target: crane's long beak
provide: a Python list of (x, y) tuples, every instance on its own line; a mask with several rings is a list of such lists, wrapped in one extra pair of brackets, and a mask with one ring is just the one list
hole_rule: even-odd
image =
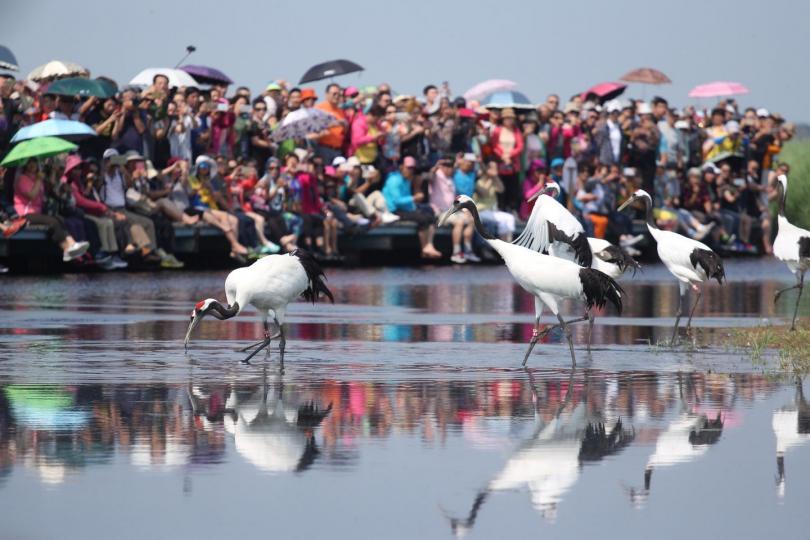
[(637, 197), (633, 196), (623, 203), (623, 204), (618, 207), (617, 211), (620, 212), (622, 211), (637, 200)]
[(457, 211), (456, 207), (451, 207), (440, 215), (437, 221), (438, 226), (443, 226), (449, 217)]
[(191, 336), (196, 327), (197, 327), (205, 315), (203, 313), (193, 314), (185, 336), (184, 345), (185, 350), (187, 351)]

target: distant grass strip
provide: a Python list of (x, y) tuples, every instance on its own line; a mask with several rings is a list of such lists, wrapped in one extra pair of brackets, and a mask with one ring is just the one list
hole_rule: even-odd
[(810, 373), (810, 325), (798, 325), (796, 331), (791, 332), (788, 326), (767, 326), (737, 329), (732, 334), (732, 343), (735, 347), (749, 351), (754, 363), (764, 363), (764, 356), (770, 351), (774, 351), (778, 354), (779, 368), (784, 371), (801, 375)]
[(796, 225), (805, 228), (810, 228), (810, 186), (810, 139), (797, 139), (788, 142), (779, 154), (778, 161), (787, 163), (790, 167), (786, 213), (789, 220)]

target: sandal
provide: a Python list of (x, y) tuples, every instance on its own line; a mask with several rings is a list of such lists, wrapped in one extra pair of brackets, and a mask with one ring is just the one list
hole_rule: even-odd
[(3, 231), (3, 235), (5, 238), (9, 238), (24, 228), (28, 225), (28, 221), (22, 217), (17, 219), (13, 220), (11, 224)]

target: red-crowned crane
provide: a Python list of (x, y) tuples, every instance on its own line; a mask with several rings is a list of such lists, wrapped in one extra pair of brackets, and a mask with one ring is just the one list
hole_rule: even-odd
[(609, 300), (621, 314), (623, 289), (611, 278), (598, 270), (582, 267), (571, 261), (543, 254), (528, 248), (502, 241), (491, 236), (483, 227), (474, 201), (469, 196), (461, 195), (454, 200), (453, 205), (438, 218), (441, 226), (453, 213), (466, 209), (472, 214), (477, 232), (503, 259), (511, 275), (524, 289), (535, 296), (536, 323), (530, 345), (523, 362), (525, 364), (540, 335), (539, 328), (541, 316), (545, 305), (557, 316), (560, 326), (564, 331), (569, 345), (573, 366), (576, 362), (571, 332), (559, 311), (559, 301), (563, 298), (575, 298), (584, 301), (588, 311), (594, 306), (603, 307)]
[(810, 267), (810, 231), (798, 227), (790, 223), (785, 215), (785, 208), (788, 180), (786, 175), (779, 175), (777, 187), (779, 195), (778, 231), (773, 246), (773, 252), (776, 258), (785, 263), (797, 279), (797, 284), (778, 291), (774, 297), (775, 303), (784, 292), (794, 289), (799, 289), (792, 320), (791, 331), (795, 330), (795, 325), (801, 296), (803, 289), (804, 275)]
[(690, 287), (698, 294), (689, 316), (686, 329), (688, 335), (695, 309), (700, 300), (702, 293), (700, 286), (706, 281), (713, 278), (722, 284), (725, 274), (721, 258), (707, 246), (700, 242), (671, 231), (660, 230), (655, 224), (652, 213), (652, 198), (646, 191), (639, 189), (617, 209), (621, 211), (636, 201), (642, 201), (645, 207), (645, 215), (648, 229), (657, 243), (657, 250), (659, 257), (671, 274), (678, 279), (680, 296), (676, 319), (670, 346), (674, 346), (677, 337), (679, 322), (682, 314), (683, 304), (687, 293)]
[[(301, 296), (314, 304), (321, 293), (325, 295), (334, 303), (333, 295), (324, 282), (324, 275), (322, 269), (311, 254), (299, 249), (284, 255), (271, 255), (258, 260), (249, 266), (232, 271), (227, 277), (225, 283), (227, 306), (212, 298), (202, 300), (196, 304), (192, 312), (184, 343), (187, 350), (192, 333), (206, 315), (210, 315), (220, 320), (229, 319), (239, 314), (248, 304), (252, 305), (260, 312), (265, 332), (264, 339), (242, 350), (243, 352), (256, 347), (242, 362), (248, 363), (251, 358), (271, 343), (272, 339), (279, 337), (280, 364), (283, 371), (284, 355), (286, 340), (283, 326), (288, 304)], [(273, 321), (279, 332), (275, 335), (271, 335), (268, 327), (268, 319), (271, 312)]]

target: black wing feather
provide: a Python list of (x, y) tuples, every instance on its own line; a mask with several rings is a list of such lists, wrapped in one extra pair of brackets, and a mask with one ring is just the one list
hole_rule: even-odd
[(810, 258), (810, 237), (801, 237), (799, 240), (799, 255), (800, 259), (803, 258)]
[(622, 295), (624, 292), (620, 285), (614, 280), (602, 272), (591, 268), (582, 268), (579, 273), (585, 297), (585, 303), (588, 310), (595, 305), (601, 309), (609, 300), (615, 307), (620, 315), (622, 311)]
[(309, 284), (307, 288), (302, 294), (303, 297), (314, 304), (318, 298), (321, 292), (328, 297), (333, 304), (334, 300), (333, 295), (326, 285), (324, 272), (321, 267), (312, 254), (299, 248), (293, 251), (291, 255), (298, 258), (307, 275)]
[(570, 245), (575, 253), (576, 262), (583, 267), (590, 267), (592, 263), (592, 257), (593, 255), (585, 234), (581, 233), (571, 237), (555, 227), (553, 223), (548, 222), (549, 238), (550, 243), (556, 241)]
[(633, 268), (634, 275), (640, 267), (639, 263), (625, 250), (618, 246), (611, 245), (596, 254), (597, 257), (608, 263), (616, 264), (623, 273), (628, 268)]
[(721, 259), (714, 251), (695, 248), (690, 255), (690, 262), (696, 270), (700, 266), (709, 278), (717, 279), (718, 283), (722, 284), (725, 277), (724, 267)]

